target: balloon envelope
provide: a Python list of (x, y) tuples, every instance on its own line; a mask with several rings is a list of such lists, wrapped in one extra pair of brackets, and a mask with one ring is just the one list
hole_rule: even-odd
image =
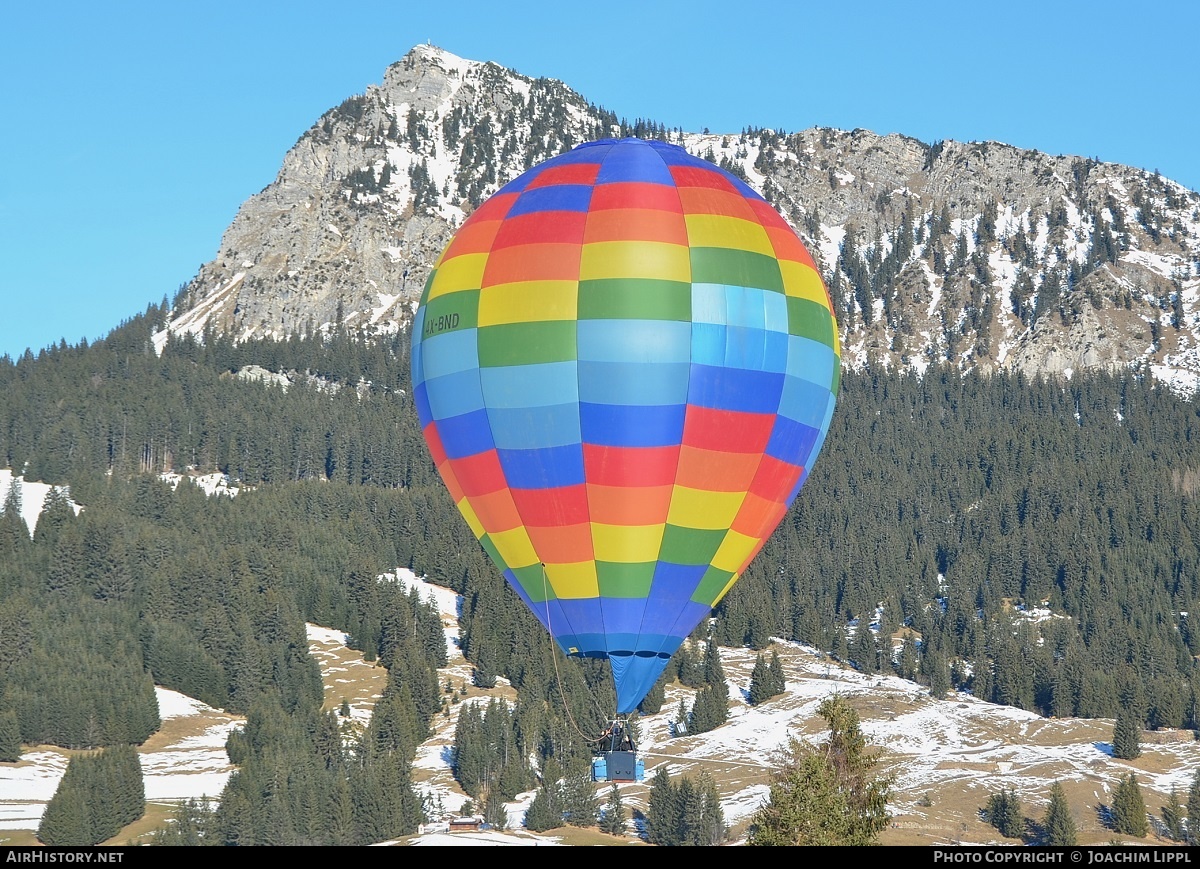
[(586, 143), (530, 169), (495, 193), (466, 219), (435, 264), (415, 316), (411, 369), (418, 411), (431, 456), (462, 515), (511, 586), (567, 654), (609, 659), (621, 715), (635, 710), (676, 650), (746, 569), (798, 493), (825, 439), (838, 390), (841, 351), (828, 293), (803, 243), (773, 207), (738, 178), (670, 143), (622, 138)]

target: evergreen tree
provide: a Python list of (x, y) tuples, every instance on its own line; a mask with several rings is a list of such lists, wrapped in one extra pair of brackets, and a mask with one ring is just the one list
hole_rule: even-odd
[(1136, 759), (1141, 753), (1141, 723), (1132, 710), (1122, 706), (1117, 713), (1113, 731), (1112, 743), (1113, 757), (1128, 760)]
[(791, 738), (778, 768), (772, 775), (769, 802), (752, 817), (748, 843), (754, 845), (872, 845), (888, 822), (887, 804), (892, 778), (873, 774), (879, 757), (867, 753), (856, 712), (842, 696), (836, 695), (823, 701), (818, 710), (831, 729), (828, 741), (816, 747)]
[(1188, 843), (1194, 845), (1200, 843), (1200, 768), (1194, 772), (1189, 788), (1186, 810), (1186, 839)]
[(0, 713), (0, 762), (15, 763), (21, 758), (21, 742), (19, 726), (15, 712), (10, 709), (2, 709)]
[(561, 826), (563, 822), (561, 811), (556, 811), (552, 806), (561, 800), (550, 792), (557, 789), (557, 784), (548, 786), (544, 785), (538, 788), (525, 814), (524, 825), (527, 829), (537, 832), (543, 832)]
[(1149, 831), (1149, 823), (1143, 795), (1134, 773), (1130, 772), (1120, 780), (1114, 792), (1111, 810), (1111, 826), (1116, 832), (1138, 837), (1145, 837)]
[(1168, 803), (1161, 807), (1161, 818), (1169, 838), (1175, 841), (1183, 841), (1185, 837), (1184, 819), (1185, 811), (1179, 796), (1178, 789), (1173, 787), (1170, 793)]
[(766, 661), (762, 654), (758, 654), (752, 671), (748, 695), (748, 700), (751, 705), (757, 705), (764, 702), (773, 696), (771, 677)]
[(648, 797), (645, 824), (645, 833), (649, 844), (671, 846), (681, 844), (679, 833), (681, 823), (682, 809), (678, 802), (678, 795), (665, 765), (657, 767), (652, 778)]
[(577, 827), (588, 827), (597, 825), (600, 811), (599, 799), (589, 770), (582, 770), (567, 774), (564, 781), (563, 797), (566, 820), (569, 825)]
[(1049, 802), (1042, 822), (1044, 845), (1061, 847), (1077, 845), (1077, 834), (1076, 825), (1070, 811), (1061, 782), (1055, 781), (1051, 787)]
[(689, 733), (696, 734), (711, 731), (728, 720), (729, 712), (728, 688), (723, 680), (718, 683), (706, 686), (697, 692), (689, 719)]
[(1011, 838), (1021, 838), (1025, 830), (1025, 822), (1021, 802), (1014, 790), (1010, 789), (995, 793), (990, 796), (986, 805), (985, 811), (989, 821), (1002, 835)]
[(611, 835), (620, 836), (625, 834), (627, 827), (627, 820), (619, 789), (616, 783), (613, 783), (610, 788), (608, 800), (605, 804), (600, 826), (600, 830)]
[(785, 692), (786, 688), (786, 679), (782, 663), (777, 650), (772, 650), (771, 660), (769, 666), (770, 686), (773, 692), (772, 696), (777, 696)]

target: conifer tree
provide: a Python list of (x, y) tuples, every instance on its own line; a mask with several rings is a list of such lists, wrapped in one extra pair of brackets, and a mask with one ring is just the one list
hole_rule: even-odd
[(888, 822), (887, 804), (892, 782), (889, 776), (876, 776), (877, 755), (867, 753), (857, 714), (843, 697), (836, 695), (823, 701), (818, 710), (830, 727), (829, 740), (816, 747), (792, 738), (782, 756), (780, 766), (774, 773), (768, 802), (752, 819), (748, 841), (752, 845), (872, 845)]
[(604, 832), (616, 836), (624, 835), (627, 828), (627, 820), (619, 788), (615, 782), (610, 787), (608, 799), (605, 804), (599, 828)]
[(777, 650), (772, 650), (772, 655), (768, 670), (770, 678), (770, 685), (774, 696), (784, 693), (786, 689), (786, 679), (782, 663)]
[(1112, 828), (1117, 832), (1137, 837), (1145, 837), (1150, 829), (1144, 799), (1135, 774), (1130, 772), (1120, 780), (1114, 792), (1111, 813)]
[(1169, 838), (1175, 841), (1184, 841), (1184, 820), (1185, 812), (1177, 788), (1173, 787), (1170, 793), (1168, 802), (1161, 807), (1161, 818)]
[(524, 825), (527, 829), (537, 832), (543, 832), (561, 826), (563, 822), (561, 810), (556, 810), (555, 805), (561, 802), (557, 783), (549, 784), (544, 783), (536, 792), (525, 814)]
[(1141, 723), (1136, 717), (1134, 712), (1123, 705), (1117, 713), (1113, 731), (1112, 743), (1113, 757), (1129, 760), (1135, 759), (1141, 755)]
[(600, 810), (599, 801), (589, 770), (581, 770), (566, 774), (563, 787), (564, 808), (567, 824), (577, 827), (588, 827), (597, 825)]
[(13, 763), (19, 761), (21, 754), (21, 744), (19, 724), (14, 710), (10, 709), (0, 710), (0, 762)]
[(678, 803), (678, 795), (665, 766), (659, 766), (652, 777), (646, 812), (645, 829), (647, 840), (650, 844), (670, 846), (680, 844), (678, 831), (681, 823), (681, 808)]
[(1003, 835), (1010, 838), (1021, 838), (1024, 832), (1025, 824), (1021, 802), (1019, 797), (1012, 788), (992, 794), (989, 798), (985, 809), (989, 822)]
[(1055, 781), (1051, 787), (1049, 802), (1042, 823), (1045, 846), (1074, 846), (1077, 842), (1077, 832), (1075, 823), (1070, 811), (1061, 782)]
[(766, 662), (762, 654), (758, 654), (752, 671), (748, 695), (748, 700), (751, 705), (757, 705), (764, 702), (774, 696), (772, 689), (771, 676)]
[(1200, 767), (1194, 773), (1189, 789), (1186, 807), (1187, 818), (1186, 823), (1186, 839), (1188, 843), (1194, 845), (1200, 843)]

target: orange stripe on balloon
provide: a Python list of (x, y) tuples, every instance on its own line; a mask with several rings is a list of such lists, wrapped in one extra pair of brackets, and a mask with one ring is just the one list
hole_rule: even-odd
[(778, 227), (769, 226), (765, 229), (777, 259), (802, 263), (816, 271), (816, 266), (811, 256), (803, 244), (790, 229)]
[(521, 525), (522, 519), (510, 491), (507, 488), (469, 498), (470, 503), (484, 529), (489, 533), (508, 531)]
[(467, 217), (471, 221), (503, 220), (518, 197), (518, 191), (503, 193), (497, 193), (485, 201)]
[(757, 223), (754, 213), (741, 195), (726, 190), (700, 187), (702, 188), (680, 188), (679, 195), (685, 214), (711, 214), (735, 217)]
[(574, 244), (525, 244), (492, 251), (484, 268), (483, 286), (531, 280), (573, 280), (579, 277), (581, 246)]
[(599, 485), (589, 482), (586, 487), (591, 520), (596, 523), (610, 525), (638, 526), (665, 523), (670, 506), (674, 485), (628, 487)]
[(457, 504), (465, 497), (462, 488), (454, 471), (451, 467), (448, 461), (444, 461), (436, 466), (454, 503)]
[(499, 229), (504, 224), (499, 219), (467, 222), (453, 238), (442, 257), (442, 262), (461, 255), (487, 252), (491, 247)]
[(770, 535), (786, 513), (787, 505), (765, 499), (751, 492), (748, 492), (730, 527), (734, 530), (749, 537), (764, 539)]
[(611, 241), (633, 240), (665, 242), (682, 245), (688, 245), (687, 227), (682, 219), (674, 220), (664, 217), (662, 213), (641, 208), (627, 208), (622, 210), (600, 211), (588, 215), (584, 243)]
[(741, 492), (748, 490), (760, 463), (760, 456), (753, 453), (725, 453), (684, 445), (680, 450), (677, 483), (682, 486), (710, 491)]
[(526, 526), (526, 530), (539, 560), (545, 563), (572, 563), (594, 559), (590, 522), (577, 525), (547, 528)]

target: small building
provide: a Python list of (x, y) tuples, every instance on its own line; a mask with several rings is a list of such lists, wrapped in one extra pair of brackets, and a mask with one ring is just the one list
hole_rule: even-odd
[(463, 832), (473, 832), (481, 830), (484, 825), (483, 818), (478, 816), (467, 816), (463, 817), (452, 818), (448, 823), (448, 830), (450, 833)]

